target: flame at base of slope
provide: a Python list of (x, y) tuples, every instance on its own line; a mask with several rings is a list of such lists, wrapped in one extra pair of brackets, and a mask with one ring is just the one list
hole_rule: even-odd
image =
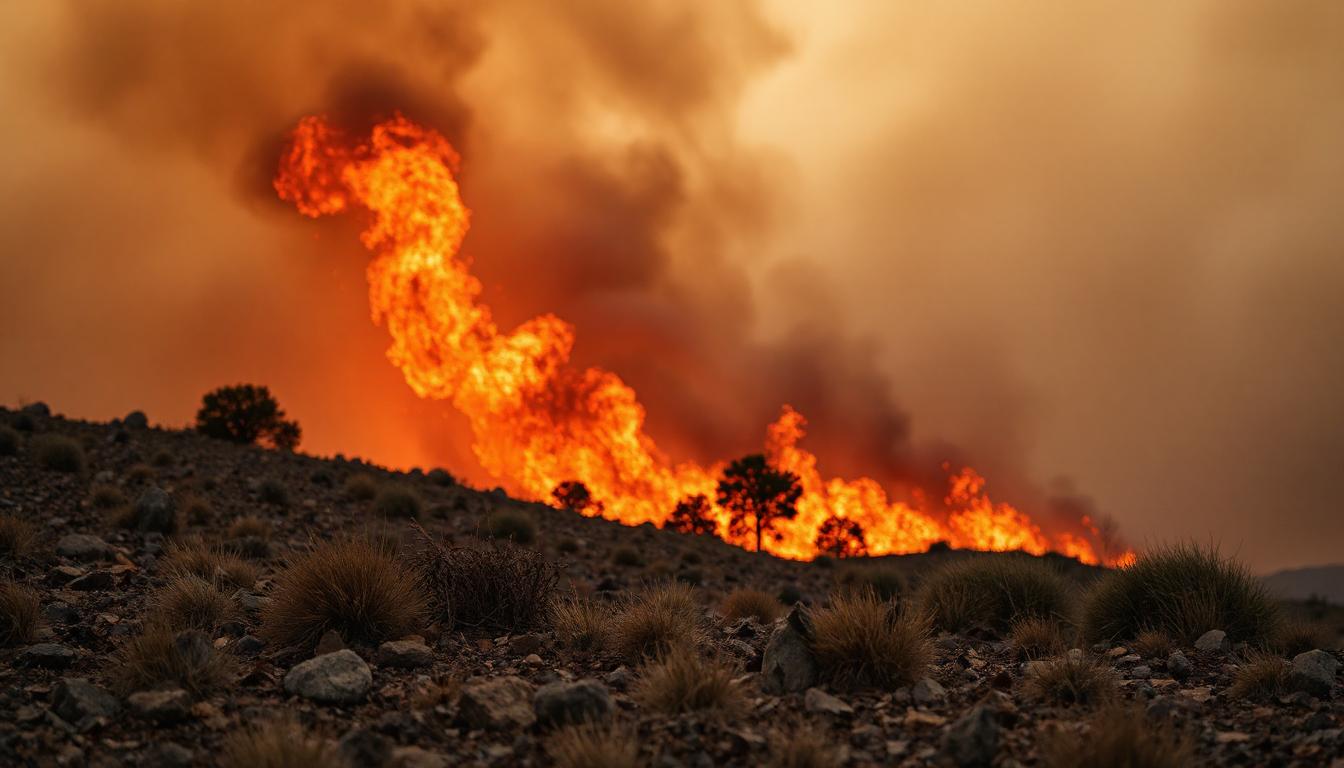
[[(536, 500), (545, 499), (563, 481), (580, 480), (601, 504), (601, 515), (629, 524), (662, 523), (680, 499), (699, 494), (712, 500), (723, 464), (672, 463), (644, 431), (645, 412), (634, 391), (612, 372), (570, 364), (575, 329), (555, 315), (543, 314), (510, 331), (501, 331), (480, 299), (482, 287), (460, 249), (471, 219), (454, 177), (460, 158), (442, 136), (400, 117), (375, 126), (368, 140), (354, 142), (321, 118), (308, 117), (296, 127), (274, 183), (277, 193), (311, 218), (363, 208), (371, 215), (361, 240), (375, 255), (367, 270), (372, 320), (386, 326), (392, 341), (387, 355), (418, 396), (446, 400), (468, 417), (474, 436), (474, 450), (484, 469)], [(802, 415), (785, 405), (779, 418), (766, 429), (765, 453), (772, 465), (798, 474), (803, 489), (795, 519), (779, 521), (764, 548), (783, 557), (806, 559), (819, 554), (814, 542), (822, 522), (833, 516), (860, 524), (870, 555), (922, 552), (939, 540), (956, 547), (989, 550), (1057, 551), (1088, 563), (1100, 563), (1094, 530), (1081, 521), (1077, 532), (1048, 535), (1023, 512), (983, 495), (983, 480), (969, 467), (952, 476), (943, 519), (890, 498), (876, 480), (824, 478), (817, 469), (817, 457), (799, 446), (806, 425)], [(755, 546), (747, 537), (730, 534), (727, 511), (712, 505), (719, 535), (741, 546)]]

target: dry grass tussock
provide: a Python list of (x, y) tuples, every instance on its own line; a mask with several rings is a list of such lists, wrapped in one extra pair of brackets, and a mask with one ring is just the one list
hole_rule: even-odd
[(838, 768), (841, 764), (839, 752), (834, 745), (834, 741), (819, 729), (810, 725), (797, 725), (785, 729), (771, 744), (771, 752), (768, 764), (771, 768)]
[(1147, 630), (1139, 633), (1131, 644), (1134, 651), (1144, 658), (1157, 659), (1166, 659), (1173, 650), (1173, 644), (1169, 635), (1159, 630)]
[(41, 605), (37, 593), (22, 585), (9, 581), (0, 582), (0, 647), (7, 647), (29, 643), (34, 639), (41, 624)]
[(1032, 663), (1027, 673), (1024, 688), (1028, 695), (1043, 702), (1066, 705), (1076, 704), (1093, 705), (1111, 701), (1116, 689), (1116, 676), (1110, 667), (1090, 657), (1075, 655), (1067, 655)]
[(870, 590), (854, 594), (833, 595), (829, 605), (815, 611), (812, 616), (812, 647), (824, 677), (839, 687), (857, 688), (868, 687), (891, 688), (910, 683), (922, 676), (933, 656), (927, 619), (914, 612), (900, 609), (893, 603), (880, 600)]
[(1070, 728), (1058, 731), (1042, 740), (1040, 747), (1043, 768), (1187, 768), (1198, 764), (1194, 742), (1188, 735), (1173, 728), (1168, 723), (1158, 724), (1149, 721), (1142, 710), (1136, 707), (1108, 706), (1100, 710), (1088, 721), (1083, 729)]
[(596, 651), (606, 646), (611, 636), (613, 617), (611, 610), (605, 605), (574, 595), (555, 600), (550, 609), (551, 623), (557, 637), (566, 647), (581, 651)]
[(222, 768), (348, 768), (349, 764), (331, 744), (311, 733), (295, 722), (284, 719), (237, 730), (224, 740), (220, 762)]
[(162, 570), (169, 578), (191, 576), (208, 581), (221, 589), (252, 588), (258, 577), (258, 571), (255, 566), (234, 554), (214, 548), (197, 536), (169, 543), (162, 561)]
[(696, 711), (710, 710), (730, 714), (739, 713), (744, 702), (742, 693), (733, 681), (735, 673), (732, 668), (717, 661), (703, 659), (692, 649), (677, 647), (645, 664), (634, 687), (633, 696), (640, 705), (650, 710), (670, 715)]
[(982, 626), (1006, 632), (1013, 623), (1029, 618), (1049, 619), (1067, 623), (1073, 618), (1075, 601), (1074, 588), (1067, 578), (1044, 560), (1024, 555), (971, 557), (945, 565), (927, 579), (918, 592), (918, 602), (935, 627), (954, 633), (975, 626)]
[(673, 582), (646, 587), (627, 598), (620, 608), (612, 627), (612, 646), (616, 651), (632, 661), (653, 657), (677, 648), (695, 649), (703, 638), (703, 613), (691, 588), (684, 584)]
[(223, 594), (210, 582), (193, 575), (187, 574), (173, 577), (150, 597), (150, 604), (155, 618), (175, 630), (196, 629), (212, 633), (222, 624), (238, 615), (237, 606), (229, 595)]
[(762, 590), (746, 588), (733, 591), (723, 600), (722, 611), (727, 620), (733, 621), (744, 618), (754, 618), (763, 624), (773, 623), (781, 614), (783, 607), (774, 596)]
[(1017, 656), (1022, 659), (1032, 660), (1045, 658), (1062, 653), (1067, 649), (1064, 633), (1058, 622), (1050, 619), (1040, 618), (1028, 618), (1014, 623), (1010, 631), (1010, 642)]
[(532, 628), (548, 619), (561, 567), (549, 561), (539, 551), (499, 541), (490, 542), (481, 547), (447, 547), (437, 542), (418, 525), (412, 524), (419, 535), (421, 546), (412, 559), (422, 584), (431, 597), (433, 608), (446, 626), (481, 627), (512, 632)]
[(83, 447), (75, 440), (59, 435), (40, 435), (32, 440), (32, 454), (35, 461), (42, 467), (49, 470), (66, 473), (83, 473), (87, 464)]
[(634, 768), (641, 764), (639, 758), (639, 746), (636, 735), (631, 728), (617, 724), (582, 723), (558, 730), (547, 739), (545, 750), (558, 768)]
[(37, 529), (25, 520), (9, 515), (0, 515), (0, 558), (13, 561), (36, 554), (39, 536)]
[(1289, 672), (1289, 665), (1285, 660), (1275, 655), (1261, 652), (1256, 652), (1247, 657), (1236, 669), (1229, 691), (1233, 696), (1256, 699), (1269, 699), (1286, 692)]
[(154, 688), (166, 684), (173, 684), (195, 694), (208, 693), (231, 681), (236, 665), (232, 655), (214, 648), (209, 636), (198, 630), (176, 631), (160, 623), (150, 623), (145, 626), (141, 634), (127, 639), (117, 651), (117, 663), (111, 673), (115, 687), (123, 693)]

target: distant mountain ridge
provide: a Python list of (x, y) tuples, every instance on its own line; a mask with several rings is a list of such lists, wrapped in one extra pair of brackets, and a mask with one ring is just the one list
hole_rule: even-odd
[(1264, 577), (1264, 581), (1274, 593), (1282, 597), (1292, 599), (1306, 599), (1314, 595), (1336, 605), (1344, 605), (1344, 564), (1330, 565), (1283, 570)]

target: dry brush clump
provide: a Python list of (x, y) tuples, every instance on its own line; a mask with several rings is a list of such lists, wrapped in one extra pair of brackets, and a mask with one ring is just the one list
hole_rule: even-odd
[(39, 536), (37, 529), (25, 520), (11, 515), (0, 515), (0, 558), (13, 562), (35, 554), (38, 548)]
[(911, 683), (923, 675), (933, 656), (927, 619), (915, 612), (901, 609), (894, 603), (880, 600), (870, 591), (857, 593), (833, 595), (829, 605), (812, 612), (811, 620), (811, 645), (823, 677), (840, 687), (855, 688), (874, 687), (887, 689)]
[(90, 495), (90, 502), (96, 509), (105, 510), (117, 509), (127, 504), (128, 500), (123, 492), (116, 486), (108, 484), (94, 485)]
[(690, 586), (673, 582), (648, 586), (628, 597), (621, 605), (612, 627), (612, 648), (628, 659), (633, 661), (665, 654), (676, 648), (695, 649), (704, 638), (703, 613)]
[(231, 597), (220, 592), (215, 584), (194, 575), (184, 574), (171, 579), (151, 596), (150, 601), (154, 619), (176, 630), (197, 629), (211, 634), (225, 622), (237, 616), (237, 606)]
[(1214, 548), (1185, 543), (1145, 552), (1133, 565), (1113, 572), (1098, 582), (1088, 594), (1083, 613), (1084, 636), (1091, 642), (1133, 638), (1145, 630), (1160, 630), (1187, 646), (1208, 630), (1223, 629), (1232, 641), (1264, 646), (1272, 641), (1281, 623), (1278, 609), (1261, 581), (1237, 561), (1223, 556)]
[(787, 727), (771, 743), (771, 752), (768, 764), (771, 768), (838, 768), (841, 764), (840, 754), (834, 743), (823, 731), (816, 727), (804, 724)]
[(634, 730), (621, 724), (603, 724), (592, 722), (585, 722), (559, 729), (547, 739), (545, 749), (557, 768), (636, 768), (639, 764), (639, 744)]
[(41, 604), (37, 593), (20, 584), (10, 581), (0, 582), (0, 648), (28, 643), (34, 639), (41, 624)]
[(519, 510), (509, 509), (498, 509), (487, 515), (482, 523), (482, 535), (489, 539), (504, 540), (522, 546), (531, 546), (537, 540), (537, 526), (531, 516)]
[(1019, 658), (1030, 660), (1040, 659), (1056, 655), (1065, 651), (1067, 645), (1063, 629), (1057, 621), (1050, 619), (1033, 617), (1024, 619), (1013, 623), (1009, 635), (1011, 645)]
[(1252, 652), (1236, 669), (1229, 691), (1233, 696), (1257, 699), (1269, 699), (1286, 692), (1289, 673), (1289, 665), (1284, 659), (1272, 654), (1261, 652)]
[(433, 610), (446, 626), (481, 627), (512, 632), (532, 628), (548, 618), (561, 567), (547, 560), (543, 554), (535, 550), (497, 541), (478, 547), (447, 547), (437, 542), (419, 526), (413, 524), (422, 544), (412, 559), (420, 582), (431, 597)]
[(18, 432), (7, 426), (0, 426), (0, 456), (13, 456), (17, 454), (22, 441)]
[(644, 708), (667, 715), (704, 711), (714, 711), (727, 714), (734, 714), (740, 711), (744, 702), (742, 692), (734, 682), (735, 672), (732, 668), (716, 660), (705, 660), (693, 648), (675, 647), (643, 665), (632, 692), (633, 698)]
[(904, 572), (895, 567), (885, 565), (863, 564), (850, 564), (840, 569), (837, 580), (843, 591), (862, 591), (870, 588), (881, 600), (896, 600), (910, 591), (909, 580)]
[(607, 606), (574, 594), (554, 601), (550, 609), (551, 625), (561, 643), (570, 649), (582, 651), (596, 651), (606, 646), (610, 639), (614, 617)]
[(350, 764), (330, 743), (309, 732), (296, 722), (287, 718), (239, 729), (224, 739), (220, 761), (222, 768), (346, 768)]
[(1029, 696), (1048, 703), (1068, 705), (1075, 704), (1093, 705), (1108, 702), (1114, 695), (1117, 683), (1115, 674), (1111, 668), (1090, 657), (1076, 654), (1070, 654), (1051, 659), (1034, 662), (1029, 667), (1024, 684), (1024, 689)]
[(1044, 560), (1024, 555), (973, 557), (945, 565), (930, 576), (918, 592), (918, 603), (936, 628), (955, 633), (978, 625), (1005, 633), (1014, 622), (1030, 618), (1039, 618), (1067, 622), (1072, 618), (1074, 610), (1074, 588), (1067, 578)]
[(767, 592), (758, 589), (744, 588), (733, 591), (725, 598), (722, 605), (722, 612), (725, 618), (731, 621), (747, 618), (754, 618), (763, 624), (773, 623), (781, 614), (783, 607), (775, 597)]
[(33, 458), (42, 467), (49, 470), (66, 473), (82, 473), (87, 464), (83, 448), (77, 441), (60, 435), (41, 435), (33, 440)]
[(375, 512), (385, 518), (397, 518), (414, 519), (420, 516), (423, 504), (419, 496), (411, 489), (405, 486), (392, 484), (385, 486), (378, 491), (374, 499), (373, 506)]
[(367, 501), (372, 499), (377, 495), (378, 489), (377, 481), (370, 475), (366, 473), (355, 473), (346, 478), (343, 485), (343, 491), (348, 498), (355, 501)]
[(336, 631), (347, 643), (372, 643), (403, 637), (419, 629), (427, 613), (426, 596), (412, 569), (393, 555), (388, 545), (361, 537), (318, 543), (308, 552), (296, 557), (277, 578), (277, 585), (261, 614), (261, 632), (266, 639), (281, 648), (312, 649), (327, 631)]
[(143, 628), (142, 633), (126, 640), (117, 651), (112, 676), (115, 687), (124, 693), (172, 684), (195, 694), (207, 693), (221, 687), (232, 679), (237, 664), (231, 655), (215, 648), (206, 633), (193, 629), (178, 631), (160, 622), (152, 621)]
[(252, 588), (258, 577), (258, 570), (255, 566), (232, 553), (223, 551), (211, 546), (198, 536), (169, 543), (161, 564), (164, 574), (171, 578), (193, 576), (213, 584), (219, 589)]
[(1185, 768), (1197, 764), (1194, 741), (1185, 733), (1177, 730), (1168, 723), (1156, 724), (1149, 721), (1141, 708), (1109, 706), (1101, 709), (1086, 723), (1084, 729), (1061, 730), (1043, 739), (1040, 745), (1041, 765), (1045, 768)]
[(1131, 644), (1134, 651), (1144, 658), (1161, 659), (1167, 658), (1173, 650), (1173, 646), (1170, 636), (1165, 632), (1158, 630), (1145, 630), (1137, 635)]
[(1298, 619), (1283, 622), (1275, 633), (1270, 645), (1276, 651), (1286, 656), (1291, 657), (1303, 652), (1318, 649), (1330, 649), (1336, 641), (1328, 626), (1321, 622)]

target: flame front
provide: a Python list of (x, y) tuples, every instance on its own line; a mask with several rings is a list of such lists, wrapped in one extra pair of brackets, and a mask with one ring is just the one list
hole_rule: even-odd
[[(680, 499), (701, 493), (712, 500), (723, 464), (672, 463), (644, 431), (645, 412), (632, 389), (611, 371), (572, 366), (573, 326), (546, 313), (503, 333), (480, 300), (481, 286), (459, 250), (471, 220), (454, 177), (460, 158), (442, 136), (400, 117), (375, 126), (368, 141), (351, 142), (322, 118), (308, 117), (296, 127), (274, 183), (277, 193), (310, 217), (340, 213), (357, 204), (373, 214), (361, 240), (375, 255), (367, 270), (372, 320), (386, 326), (393, 341), (387, 355), (419, 396), (449, 401), (469, 418), (475, 440), (473, 448), (484, 469), (533, 499), (544, 500), (561, 481), (580, 480), (601, 504), (601, 515), (627, 524), (662, 523)], [(767, 542), (768, 552), (801, 560), (819, 554), (814, 541), (822, 522), (832, 516), (860, 523), (870, 555), (919, 552), (940, 540), (957, 547), (990, 550), (1058, 551), (1088, 563), (1100, 563), (1094, 529), (1081, 520), (1078, 532), (1047, 535), (1023, 512), (983, 495), (983, 478), (967, 467), (951, 476), (945, 517), (893, 500), (874, 479), (823, 478), (814, 455), (799, 446), (805, 427), (804, 416), (787, 406), (766, 431), (765, 454), (773, 465), (797, 473), (803, 488), (796, 518), (776, 524), (779, 539)], [(751, 540), (730, 535), (726, 510), (713, 507), (720, 535), (740, 546), (755, 546)]]

